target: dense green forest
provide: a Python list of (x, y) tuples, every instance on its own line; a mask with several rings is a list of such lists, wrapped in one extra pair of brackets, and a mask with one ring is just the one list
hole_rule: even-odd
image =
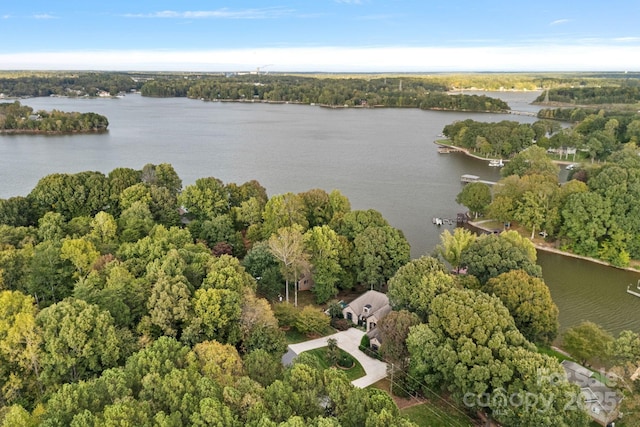
[[(594, 110), (576, 108), (568, 109), (541, 110), (538, 116), (543, 119), (532, 124), (520, 123), (506, 120), (496, 123), (477, 122), (469, 119), (452, 123), (443, 129), (443, 133), (454, 145), (468, 149), (480, 155), (507, 158), (513, 157), (524, 149), (533, 145), (547, 149), (559, 150), (573, 147), (580, 155), (579, 159), (587, 159), (591, 161), (602, 161), (608, 159), (612, 154), (621, 150), (629, 143), (639, 144), (640, 138), (640, 114), (616, 111)], [(564, 127), (550, 119), (568, 120), (577, 122), (574, 126)]]
[[(514, 221), (523, 223), (530, 230), (544, 231), (550, 239), (559, 241), (560, 246), (578, 254), (602, 259), (618, 266), (628, 266), (631, 259), (640, 259), (640, 225), (636, 208), (640, 195), (640, 186), (636, 177), (640, 172), (640, 159), (637, 147), (640, 140), (640, 115), (612, 111), (596, 110), (568, 109), (557, 112), (566, 111), (575, 119), (581, 116), (581, 120), (571, 127), (561, 128), (557, 123), (541, 120), (530, 125), (513, 122), (486, 123), (469, 120), (453, 123), (445, 127), (443, 133), (456, 145), (483, 156), (503, 157), (510, 160), (502, 170), (503, 180), (494, 187), (489, 199), (483, 197), (484, 203), (474, 203), (474, 211), (486, 211), (489, 216), (505, 222)], [(558, 182), (558, 169), (547, 154), (552, 153), (556, 158), (583, 164), (570, 172), (574, 180), (560, 186)], [(473, 185), (468, 191), (481, 186)]]
[[(629, 266), (631, 259), (640, 260), (640, 216), (637, 209), (640, 198), (640, 159), (636, 143), (640, 135), (633, 133), (633, 129), (640, 128), (640, 120), (633, 120), (624, 132), (617, 133), (617, 128), (609, 123), (616, 120), (595, 116), (592, 121), (588, 118), (573, 128), (561, 130), (550, 138), (544, 145), (532, 144), (513, 156), (501, 171), (504, 178), (490, 190), (486, 184), (475, 183), (464, 188), (458, 200), (475, 212), (484, 212), (490, 217), (505, 223), (516, 222), (523, 224), (533, 235), (542, 230), (549, 240), (557, 240), (560, 247), (578, 254), (601, 259), (617, 266)], [(483, 143), (487, 145), (485, 152), (496, 152), (496, 146), (490, 144), (496, 134), (509, 135), (507, 123), (481, 123), (466, 121), (451, 126), (445, 130), (457, 144), (482, 152)], [(560, 147), (559, 142), (576, 147), (583, 162), (571, 171), (572, 180), (562, 185), (558, 181), (558, 167), (553, 163), (544, 147)], [(481, 144), (469, 147), (463, 143), (472, 139)], [(511, 129), (529, 126), (511, 123)], [(595, 126), (593, 120), (599, 121), (601, 126)], [(622, 136), (622, 141), (615, 137)]]
[(505, 111), (510, 109), (504, 101), (485, 96), (471, 95), (446, 95), (446, 86), (415, 77), (361, 78), (317, 78), (298, 76), (258, 75), (245, 75), (226, 77), (211, 77), (195, 79), (163, 79), (146, 82), (141, 89), (142, 96), (185, 96), (196, 99), (226, 101), (253, 101), (286, 102), (334, 106), (387, 107), (405, 107), (465, 111)]
[[(330, 324), (342, 328), (345, 319), (330, 319), (322, 310), (337, 306), (332, 300), (341, 289), (386, 287), (394, 310), (380, 325), (382, 341), (378, 356), (396, 365), (394, 391), (430, 397), (435, 390), (450, 396), (470, 418), (487, 411), (502, 423), (535, 426), (550, 420), (559, 425), (586, 425), (585, 412), (563, 410), (580, 393), (564, 379), (558, 360), (538, 352), (536, 345), (552, 342), (558, 334), (557, 310), (535, 262), (535, 250), (530, 241), (514, 232), (478, 237), (463, 229), (445, 233), (435, 254), (410, 261), (407, 239), (375, 210), (351, 210), (349, 200), (338, 191), (312, 190), (269, 197), (257, 181), (226, 184), (210, 176), (185, 187), (170, 164), (148, 165), (140, 170), (117, 168), (106, 175), (96, 172), (45, 175), (28, 195), (0, 200), (0, 425), (86, 426), (125, 423), (143, 426), (185, 425), (326, 426), (410, 426), (388, 394), (375, 388), (355, 389), (340, 370), (321, 368), (315, 358), (302, 355), (289, 367), (281, 366), (287, 328), (305, 335), (323, 334)], [(557, 396), (544, 411), (528, 411), (524, 420), (520, 409), (496, 399), (491, 405), (469, 405), (468, 395), (503, 392)], [(303, 276), (314, 279), (312, 294), (319, 306), (295, 307), (297, 288), (291, 285)], [(452, 275), (443, 262), (469, 270), (467, 275)], [(553, 383), (540, 382), (533, 373), (547, 371)], [(522, 305), (532, 294), (539, 305)], [(516, 294), (508, 290), (516, 284), (522, 289)], [(471, 376), (468, 370), (487, 373)], [(464, 326), (454, 319), (465, 318)]]
[(101, 92), (107, 92), (114, 96), (121, 92), (129, 92), (140, 88), (146, 76), (134, 76), (123, 73), (89, 73), (85, 72), (69, 73), (58, 72), (54, 73), (27, 73), (5, 72), (0, 74), (0, 93), (7, 97), (35, 97), (56, 95), (73, 97), (80, 96), (97, 96)]
[(608, 119), (613, 117), (625, 126), (627, 126), (630, 120), (638, 119), (640, 117), (637, 113), (637, 111), (614, 109), (591, 108), (579, 107), (568, 108), (566, 107), (561, 107), (559, 108), (545, 108), (538, 111), (537, 117), (541, 119), (557, 120), (566, 122), (577, 123), (583, 121), (589, 116), (596, 116), (598, 115)]
[[(1, 71), (0, 76), (0, 94), (9, 97), (25, 97), (59, 95), (64, 96), (95, 96), (102, 91), (114, 94), (141, 89), (146, 82), (150, 96), (187, 96), (188, 90), (198, 82), (207, 80), (257, 84), (275, 84), (271, 100), (277, 100), (280, 90), (291, 100), (304, 97), (287, 95), (288, 87), (315, 85), (348, 89), (380, 94), (383, 99), (387, 85), (403, 89), (411, 96), (419, 95), (420, 91), (439, 92), (464, 89), (487, 90), (538, 90), (550, 87), (550, 97), (554, 98), (557, 91), (570, 99), (578, 97), (598, 97), (605, 92), (615, 97), (634, 97), (634, 89), (638, 87), (638, 73), (446, 73), (418, 74), (406, 73), (381, 75), (377, 74), (296, 74), (247, 72), (243, 73), (176, 73), (146, 72), (57, 72)], [(195, 91), (192, 96), (196, 98), (214, 99), (234, 98), (221, 82), (222, 92)], [(306, 86), (303, 91), (316, 98), (320, 95)], [(620, 92), (610, 92), (615, 88), (622, 88)], [(368, 101), (370, 105), (378, 103), (373, 99)]]
[(401, 77), (382, 77), (330, 76), (316, 77), (295, 75), (273, 74), (266, 75), (252, 74), (227, 75), (221, 74), (159, 74), (90, 73), (73, 75), (42, 75), (26, 76), (21, 74), (0, 78), (0, 93), (7, 97), (49, 96), (53, 95), (76, 96), (95, 96), (103, 92), (113, 95), (139, 89), (143, 96), (162, 97), (186, 97), (207, 100), (287, 102), (336, 106), (377, 106), (469, 111), (505, 111), (509, 109), (508, 105), (500, 100), (484, 96), (472, 95), (461, 95), (446, 96), (445, 92), (452, 87), (444, 81), (408, 75)]
[(13, 426), (17, 419), (43, 425), (103, 425), (126, 415), (135, 425), (209, 425), (213, 416), (221, 417), (220, 425), (244, 425), (306, 419), (313, 425), (327, 413), (321, 403), (331, 398), (334, 418), (344, 420), (344, 425), (363, 425), (369, 417), (397, 418), (398, 409), (389, 397), (374, 390), (355, 390), (340, 372), (324, 373), (306, 360), (284, 371), (279, 360), (287, 347), (281, 325), (291, 324), (304, 334), (323, 332), (308, 327), (329, 328), (329, 318), (319, 309), (297, 310), (285, 302), (277, 306), (286, 310), (275, 314), (268, 301), (283, 293), (288, 301), (296, 301), (289, 284), (313, 270), (315, 300), (323, 302), (357, 283), (379, 288), (409, 259), (409, 245), (400, 231), (391, 227), (377, 211), (351, 211), (349, 201), (337, 191), (311, 190), (305, 193), (276, 195), (267, 200), (266, 190), (255, 181), (239, 185), (208, 177), (184, 188), (170, 164), (147, 165), (141, 170), (119, 168), (106, 175), (96, 172), (44, 176), (28, 196), (0, 200), (0, 384), (0, 421)]
[(18, 100), (11, 103), (0, 103), (0, 132), (9, 132), (13, 133), (28, 132), (56, 133), (71, 132), (97, 132), (106, 131), (108, 127), (108, 119), (104, 116), (94, 113), (63, 112), (55, 110), (49, 112), (41, 110), (35, 113), (31, 107), (21, 104)]
[(572, 87), (552, 88), (538, 96), (534, 102), (538, 103), (549, 102), (553, 102), (569, 104), (588, 105), (625, 104), (636, 104), (640, 102), (640, 82), (637, 80), (629, 80), (624, 82), (624, 86), (620, 86), (610, 87), (606, 86), (602, 87)]

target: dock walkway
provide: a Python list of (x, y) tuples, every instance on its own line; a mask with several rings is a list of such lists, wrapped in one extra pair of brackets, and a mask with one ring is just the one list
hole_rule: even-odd
[(480, 182), (489, 185), (494, 185), (497, 183), (493, 181), (483, 180), (480, 179), (479, 176), (470, 174), (464, 174), (462, 175), (461, 176), (461, 181), (463, 184), (470, 183)]

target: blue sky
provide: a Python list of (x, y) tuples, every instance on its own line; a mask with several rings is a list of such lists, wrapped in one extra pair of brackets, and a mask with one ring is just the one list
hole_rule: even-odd
[(250, 71), (260, 68), (265, 71), (392, 72), (501, 71), (640, 71), (640, 2), (635, 0), (579, 1), (570, 0), (538, 1), (427, 0), (173, 1), (124, 1), (31, 0), (27, 1), (3, 1), (0, 8), (0, 69), (142, 70), (191, 71)]

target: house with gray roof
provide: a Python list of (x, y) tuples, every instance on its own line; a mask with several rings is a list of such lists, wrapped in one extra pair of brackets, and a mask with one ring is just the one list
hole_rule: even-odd
[(376, 329), (378, 322), (384, 318), (392, 309), (390, 305), (387, 295), (381, 292), (373, 290), (369, 290), (354, 300), (344, 307), (343, 312), (344, 317), (356, 324), (365, 327), (365, 330), (370, 339), (371, 347), (378, 348), (381, 343), (378, 332)]
[(564, 360), (561, 363), (565, 371), (568, 381), (579, 386), (584, 400), (584, 409), (591, 417), (596, 422), (604, 426), (611, 425), (619, 416), (619, 407), (623, 397), (616, 391), (610, 388), (594, 377), (594, 373), (588, 369), (572, 361)]

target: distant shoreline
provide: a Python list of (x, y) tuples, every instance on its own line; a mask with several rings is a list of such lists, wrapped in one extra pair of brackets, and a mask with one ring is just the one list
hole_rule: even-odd
[[(621, 267), (615, 266), (605, 261), (598, 259), (580, 255), (555, 248), (548, 245), (543, 245), (533, 242), (532, 243), (536, 249), (555, 254), (574, 258), (602, 265), (604, 266), (635, 273), (640, 273), (640, 270), (632, 267)], [(494, 220), (482, 220), (480, 221), (468, 221), (469, 225), (474, 228), (485, 232), (492, 233), (493, 229), (486, 228), (482, 226), (482, 223)]]
[[(496, 160), (503, 160), (503, 162), (508, 162), (510, 159), (503, 159), (487, 157), (484, 157), (471, 153), (468, 149), (443, 142), (441, 141), (450, 141), (447, 139), (434, 140), (433, 143), (440, 147), (449, 148), (453, 148), (463, 153), (467, 156), (477, 159), (485, 161)], [(576, 162), (565, 160), (552, 160), (553, 163), (560, 165), (568, 165)]]
[(108, 129), (104, 129), (83, 131), (46, 131), (27, 129), (23, 130), (19, 129), (0, 129), (0, 135), (37, 135), (52, 136), (63, 135), (86, 134), (93, 134), (108, 133)]

